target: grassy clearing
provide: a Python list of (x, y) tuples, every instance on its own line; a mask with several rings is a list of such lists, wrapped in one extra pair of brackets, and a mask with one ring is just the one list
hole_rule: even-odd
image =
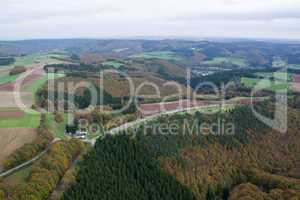
[(289, 89), (291, 85), (290, 83), (280, 82), (276, 81), (276, 82), (271, 81), (268, 79), (264, 79), (252, 78), (242, 77), (241, 80), (241, 82), (245, 87), (252, 88), (256, 87), (258, 89), (262, 89), (272, 91), (282, 90), (285, 89)]
[(105, 66), (111, 66), (117, 69), (118, 69), (123, 65), (125, 65), (123, 63), (116, 61), (108, 61), (101, 63)]
[(38, 54), (32, 54), (34, 55), (29, 55), (20, 57), (16, 57), (16, 60), (14, 64), (16, 66), (23, 66), (32, 65), (36, 63), (38, 59)]
[(33, 65), (37, 63), (39, 63), (39, 61), (43, 58), (45, 58), (45, 55), (37, 54), (32, 54), (30, 55), (23, 56), (21, 57), (17, 57), (15, 58), (16, 60), (14, 64), (16, 66), (28, 66)]
[(140, 54), (134, 55), (131, 57), (136, 58), (140, 58), (151, 59), (156, 58), (156, 59), (173, 60), (181, 60), (180, 56), (176, 55), (174, 52), (168, 51), (156, 51), (152, 52), (147, 52)]
[[(68, 114), (66, 113), (64, 113), (63, 118), (64, 119), (63, 122), (59, 123), (56, 122), (54, 117), (53, 113), (47, 113), (46, 116), (46, 120), (47, 126), (52, 133), (54, 133), (54, 137), (62, 139), (65, 139), (69, 137), (65, 135), (65, 128), (68, 123)], [(88, 139), (91, 139), (99, 137), (100, 135), (99, 133), (93, 134), (88, 131)]]
[[(21, 117), (12, 118), (8, 119), (1, 119), (0, 122), (0, 128), (36, 128), (39, 126), (40, 120), (40, 113), (32, 111), (33, 112), (29, 113), (24, 112), (24, 115)], [(2, 108), (1, 107), (0, 112), (7, 112), (20, 111), (19, 109), (13, 108), (6, 108), (8, 109)]]
[(228, 63), (240, 66), (241, 67), (246, 67), (246, 63), (244, 59), (243, 58), (227, 57), (217, 57), (212, 60), (202, 62), (202, 64), (213, 65), (225, 63)]
[(46, 118), (47, 126), (49, 127), (50, 131), (54, 133), (54, 136), (61, 139), (65, 139), (66, 138), (65, 131), (65, 126), (67, 125), (68, 119), (68, 114), (65, 113), (63, 116), (63, 122), (59, 123), (56, 122), (52, 113), (47, 113)]
[(130, 48), (121, 48), (117, 49), (113, 49), (112, 51), (116, 53), (120, 53), (120, 52), (128, 50)]
[(63, 74), (54, 74), (50, 73), (45, 75), (44, 76), (28, 85), (25, 86), (24, 91), (26, 92), (30, 92), (34, 94), (41, 88), (42, 88), (45, 83), (51, 78), (49, 77), (54, 77), (54, 79), (61, 78), (61, 77), (65, 77), (65, 75)]

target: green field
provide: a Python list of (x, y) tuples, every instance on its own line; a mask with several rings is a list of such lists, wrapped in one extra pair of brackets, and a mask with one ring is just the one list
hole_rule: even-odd
[[(23, 116), (14, 118), (11, 118), (5, 119), (5, 117), (1, 118), (0, 121), (0, 128), (36, 128), (39, 126), (40, 122), (40, 113), (37, 112), (30, 109), (31, 113), (27, 113), (25, 112)], [(1, 112), (16, 112), (20, 111), (19, 109), (15, 108), (1, 108), (0, 110), (0, 114), (1, 116)]]
[(176, 55), (174, 52), (168, 51), (155, 51), (153, 52), (147, 52), (131, 56), (131, 57), (136, 58), (140, 58), (151, 59), (156, 58), (156, 59), (173, 60), (181, 60), (180, 56)]
[[(56, 138), (65, 139), (69, 137), (65, 135), (65, 128), (68, 123), (68, 117), (69, 117), (67, 113), (64, 113), (63, 116), (64, 119), (63, 122), (59, 123), (56, 122), (53, 113), (47, 113), (46, 116), (47, 128), (53, 133)], [(99, 137), (100, 135), (99, 133), (93, 134), (88, 131), (88, 139), (91, 139)]]
[(300, 69), (300, 64), (292, 64), (288, 66), (288, 68), (293, 69)]
[(16, 57), (16, 62), (12, 65), (19, 66), (30, 66), (47, 60), (52, 59), (53, 59), (53, 57), (61, 58), (65, 58), (66, 56), (62, 54), (56, 54), (52, 53), (48, 54), (42, 54), (36, 53), (38, 54), (33, 54), (20, 57)]
[[(33, 54), (29, 55), (20, 57), (16, 57), (16, 62), (10, 66), (8, 66), (2, 67), (6, 69), (0, 71), (0, 84), (4, 84), (12, 82), (13, 82), (22, 74), (19, 74), (11, 76), (9, 74), (10, 69), (12, 69), (14, 65), (15, 66), (22, 66), (29, 67), (35, 64), (45, 62), (52, 60), (54, 60), (55, 56), (57, 58), (65, 58), (66, 56), (67, 55), (59, 54)], [(38, 82), (35, 84), (39, 84)], [(43, 82), (42, 79), (41, 82)]]
[(128, 50), (130, 48), (121, 48), (117, 49), (113, 49), (112, 51), (117, 53), (121, 53), (120, 52)]
[(121, 66), (125, 64), (122, 63), (117, 61), (108, 61), (101, 63), (105, 66), (111, 66), (117, 69), (121, 67)]
[(1, 77), (0, 78), (0, 84), (4, 84), (13, 82), (22, 74), (18, 74), (14, 75), (11, 76), (9, 75)]
[(25, 86), (24, 90), (27, 92), (30, 92), (34, 94), (41, 88), (42, 88), (44, 84), (48, 81), (50, 77), (54, 77), (54, 79), (63, 77), (66, 75), (62, 74), (59, 74), (49, 73), (45, 75), (39, 79), (30, 84)]
[(293, 74), (289, 73), (281, 72), (274, 72), (276, 73), (268, 72), (259, 72), (254, 74), (257, 75), (259, 77), (267, 78), (271, 78), (273, 77), (277, 79), (282, 80), (292, 81), (293, 79)]
[(240, 66), (241, 67), (246, 67), (246, 62), (243, 58), (227, 57), (217, 57), (212, 60), (202, 62), (202, 64), (213, 65), (225, 63), (228, 63)]
[(50, 131), (54, 133), (54, 136), (58, 138), (65, 139), (66, 137), (65, 132), (65, 128), (67, 124), (68, 120), (68, 114), (63, 114), (63, 118), (64, 118), (63, 122), (59, 123), (57, 123), (54, 119), (54, 115), (51, 113), (47, 113), (46, 118), (47, 125)]
[(268, 79), (264, 79), (252, 78), (242, 77), (241, 80), (241, 82), (245, 87), (252, 88), (256, 87), (258, 89), (262, 89), (271, 91), (275, 91), (285, 89), (289, 89), (291, 85), (290, 83), (282, 82), (273, 82)]
[(16, 60), (14, 64), (16, 66), (23, 66), (32, 65), (36, 63), (37, 61), (38, 63), (39, 54), (32, 54), (34, 55), (30, 55), (19, 57), (14, 58), (16, 59)]

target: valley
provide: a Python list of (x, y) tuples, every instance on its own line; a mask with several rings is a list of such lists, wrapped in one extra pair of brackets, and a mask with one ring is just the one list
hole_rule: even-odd
[[(0, 200), (17, 200), (118, 199), (167, 199), (220, 200), (252, 199), (273, 200), (295, 200), (300, 197), (299, 166), (299, 116), (300, 100), (298, 82), (300, 70), (294, 67), (299, 63), (294, 59), (292, 63), (284, 62), (280, 59), (287, 55), (297, 57), (300, 45), (285, 43), (274, 43), (250, 41), (226, 42), (171, 40), (102, 40), (35, 40), (0, 43), (1, 60), (0, 77), (0, 164), (2, 171), (0, 178)], [(286, 107), (286, 125), (279, 114), (283, 114)], [(282, 133), (281, 125), (286, 127), (286, 131)], [(278, 97), (287, 98), (282, 102)]]

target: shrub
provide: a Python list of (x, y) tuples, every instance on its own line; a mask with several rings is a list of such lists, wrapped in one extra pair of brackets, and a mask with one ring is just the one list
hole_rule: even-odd
[(14, 67), (14, 68), (10, 70), (9, 74), (10, 76), (20, 74), (25, 72), (26, 70), (26, 68), (22, 66), (18, 66)]
[(54, 114), (54, 118), (55, 122), (60, 123), (62, 123), (64, 121), (64, 117), (62, 113), (56, 112)]

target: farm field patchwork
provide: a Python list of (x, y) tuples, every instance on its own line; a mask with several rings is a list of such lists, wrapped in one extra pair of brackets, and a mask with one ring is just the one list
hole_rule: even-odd
[(291, 83), (281, 82), (276, 82), (276, 83), (267, 79), (263, 79), (253, 78), (242, 77), (241, 80), (241, 82), (245, 87), (252, 88), (256, 87), (258, 89), (263, 89), (271, 91), (275, 91), (285, 89), (290, 89)]
[(36, 128), (39, 126), (40, 120), (40, 113), (36, 112), (32, 110), (31, 111), (30, 113), (27, 113), (17, 108), (1, 108), (0, 111), (0, 128)]
[(292, 81), (293, 79), (293, 75), (292, 73), (278, 72), (273, 73), (271, 72), (259, 72), (254, 74), (257, 75), (259, 77), (268, 78), (272, 78), (272, 77), (283, 80)]
[(34, 81), (29, 84), (28, 84), (25, 86), (23, 91), (33, 93), (31, 94), (35, 94), (38, 90), (38, 89), (42, 88), (45, 83), (53, 77), (54, 79), (64, 77), (66, 76), (63, 74), (53, 74), (55, 73), (51, 74), (50, 73), (45, 75), (44, 75), (40, 78)]
[(48, 54), (42, 54), (36, 53), (38, 54), (33, 54), (25, 56), (20, 57), (16, 57), (16, 62), (13, 64), (16, 66), (29, 66), (42, 62), (56, 58), (64, 58), (67, 56), (60, 54), (56, 54), (52, 53)]
[(14, 75), (10, 76), (9, 73), (9, 72), (11, 68), (12, 70), (13, 66), (17, 66), (34, 67), (35, 65), (44, 63), (51, 62), (57, 58), (64, 58), (67, 56), (60, 54), (31, 54), (33, 55), (29, 55), (21, 57), (16, 57), (16, 62), (11, 66), (7, 66), (3, 69), (1, 69), (0, 74), (0, 84), (7, 84), (15, 81), (19, 78), (21, 74)]
[(168, 51), (154, 51), (152, 52), (147, 52), (131, 56), (131, 57), (136, 58), (140, 58), (151, 59), (156, 58), (156, 59), (173, 60), (181, 60), (180, 56), (176, 55), (174, 52)]

